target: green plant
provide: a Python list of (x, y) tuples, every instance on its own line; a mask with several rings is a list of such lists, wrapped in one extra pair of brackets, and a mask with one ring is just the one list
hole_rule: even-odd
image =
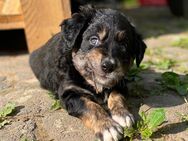
[(50, 109), (53, 110), (57, 110), (61, 108), (60, 100), (54, 100), (54, 102), (52, 104)]
[(188, 48), (188, 38), (184, 38), (186, 37), (182, 38), (181, 38), (172, 43), (172, 47), (173, 46), (184, 48)]
[(130, 139), (131, 140), (135, 137), (136, 137), (140, 136), (142, 140), (149, 139), (152, 135), (156, 130), (157, 130), (158, 126), (162, 124), (165, 120), (165, 113), (164, 109), (160, 108), (159, 109), (155, 109), (154, 111), (149, 114), (147, 114), (144, 112), (139, 113), (139, 114), (141, 118), (139, 121), (137, 121), (135, 125), (131, 128), (125, 128), (124, 133), (125, 138), (127, 135)]
[(188, 94), (188, 74), (183, 77), (185, 78), (181, 79), (180, 80), (180, 76), (177, 74), (173, 72), (166, 72), (162, 74), (162, 79), (161, 84), (166, 87), (176, 91), (177, 92), (182, 96), (184, 96)]
[(149, 61), (145, 63), (148, 67), (151, 66), (156, 67), (156, 68), (164, 70), (172, 68), (174, 65), (175, 67), (176, 61), (175, 60), (163, 58), (163, 59), (157, 62), (155, 62)]
[(48, 94), (50, 98), (55, 99), (56, 99), (54, 94), (50, 91), (49, 90)]
[(51, 96), (49, 97), (53, 99), (53, 102), (50, 108), (50, 109), (55, 111), (56, 110), (60, 109), (61, 107), (60, 100), (57, 100), (55, 96), (52, 92), (48, 92), (48, 95)]
[(184, 121), (188, 123), (188, 114), (181, 114), (181, 120)]
[(122, 0), (126, 8), (134, 8), (139, 6), (137, 5), (139, 5), (137, 0)]
[(27, 136), (22, 136), (20, 139), (20, 141), (33, 141), (35, 140), (31, 140), (26, 137)]
[(139, 66), (141, 67), (138, 67), (135, 65), (130, 69), (128, 73), (127, 78), (129, 81), (135, 80), (135, 81), (143, 79), (139, 76), (139, 73), (144, 70), (149, 68), (149, 64), (145, 63), (143, 63)]
[(10, 122), (11, 121), (8, 121), (6, 117), (12, 113), (14, 112), (15, 108), (15, 103), (10, 102), (8, 103), (0, 109), (0, 129)]
[(155, 64), (154, 64), (157, 68), (162, 69), (169, 69), (175, 65), (175, 61), (170, 59), (165, 59), (161, 61)]
[[(180, 116), (179, 117), (182, 122), (186, 122), (188, 126), (188, 113), (184, 114), (177, 112), (176, 114), (178, 115), (176, 116)], [(187, 129), (188, 129), (188, 128), (187, 127)]]

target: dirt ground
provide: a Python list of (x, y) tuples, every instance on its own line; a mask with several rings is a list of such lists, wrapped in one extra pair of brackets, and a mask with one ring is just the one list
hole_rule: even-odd
[[(188, 141), (188, 125), (180, 119), (177, 113), (184, 114), (188, 114), (188, 104), (184, 101), (183, 97), (179, 96), (176, 92), (169, 90), (162, 91), (157, 79), (161, 79), (161, 75), (164, 71), (173, 70), (183, 77), (188, 71), (188, 48), (175, 47), (171, 44), (181, 38), (187, 37), (188, 33), (188, 20), (173, 17), (167, 8), (142, 8), (138, 9), (132, 9), (125, 12), (136, 25), (140, 32), (142, 33), (148, 48), (143, 62), (146, 63), (149, 61), (155, 62), (164, 59), (170, 59), (175, 61), (175, 65), (167, 69), (161, 69), (155, 66), (153, 66), (141, 72), (140, 75), (142, 79), (136, 83), (134, 82), (130, 84), (130, 95), (128, 99), (131, 110), (137, 118), (138, 116), (138, 111), (149, 111), (159, 107), (164, 107), (166, 112), (166, 121), (152, 137), (152, 140), (165, 141)], [(32, 73), (28, 63), (29, 54), (5, 55), (0, 55), (0, 107), (10, 101), (16, 102), (16, 113), (9, 117), (10, 123), (2, 128), (0, 131), (0, 141), (20, 141), (25, 138), (29, 141), (35, 140), (42, 141), (94, 141), (95, 139), (91, 131), (85, 128), (79, 120), (68, 115), (64, 109), (54, 111), (50, 110), (53, 100), (49, 95), (47, 91), (40, 88), (39, 83)]]

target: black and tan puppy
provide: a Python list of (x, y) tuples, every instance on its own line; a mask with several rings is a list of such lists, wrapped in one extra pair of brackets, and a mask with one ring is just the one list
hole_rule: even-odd
[(92, 129), (100, 140), (109, 141), (116, 141), (122, 138), (122, 129), (126, 126), (130, 127), (134, 122), (133, 116), (127, 109), (125, 97), (127, 93), (127, 89), (125, 81), (125, 77), (134, 60), (135, 60), (138, 67), (143, 58), (146, 46), (139, 35), (136, 33), (135, 29), (126, 18), (123, 14), (117, 11), (109, 9), (95, 9), (90, 6), (86, 6), (81, 8), (80, 13), (73, 14), (71, 18), (64, 20), (61, 25), (62, 31), (57, 34), (42, 47), (31, 54), (30, 59), (31, 68), (43, 87), (54, 92), (70, 115), (80, 118), (86, 126)]

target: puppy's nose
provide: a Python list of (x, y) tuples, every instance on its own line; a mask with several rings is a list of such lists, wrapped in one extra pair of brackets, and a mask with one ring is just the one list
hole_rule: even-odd
[(106, 73), (110, 73), (114, 71), (117, 65), (115, 60), (111, 58), (106, 58), (102, 61), (101, 66), (102, 70)]

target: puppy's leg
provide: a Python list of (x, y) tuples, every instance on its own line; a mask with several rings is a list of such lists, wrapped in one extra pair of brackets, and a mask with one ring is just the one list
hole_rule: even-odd
[(121, 126), (113, 120), (111, 118), (109, 114), (98, 104), (90, 100), (90, 98), (82, 96), (79, 95), (81, 94), (73, 94), (69, 93), (67, 98), (64, 97), (64, 101), (63, 101), (67, 110), (70, 115), (77, 117), (81, 119), (85, 125), (87, 127), (93, 130), (94, 131), (97, 138), (102, 141), (117, 141), (122, 138), (123, 131)]
[(134, 122), (134, 120), (133, 115), (129, 112), (127, 107), (126, 104), (125, 97), (120, 93), (116, 91), (112, 91), (110, 94), (110, 95), (108, 99), (108, 107), (110, 110), (112, 117), (112, 119), (118, 123), (123, 127), (131, 127)]

